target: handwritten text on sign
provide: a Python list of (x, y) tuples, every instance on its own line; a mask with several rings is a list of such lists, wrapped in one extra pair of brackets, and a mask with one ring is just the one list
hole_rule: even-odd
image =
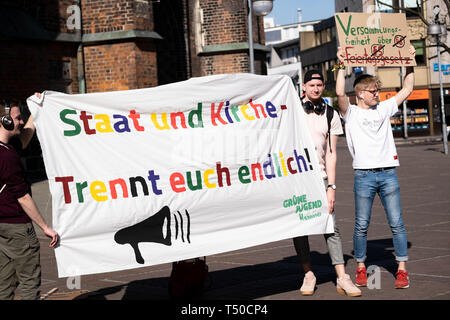
[(408, 31), (404, 14), (370, 13), (336, 13), (335, 17), (340, 45), (344, 50), (345, 55), (344, 64), (347, 66), (363, 66), (367, 65), (374, 66), (413, 66), (416, 64), (414, 58), (409, 53), (409, 46)]

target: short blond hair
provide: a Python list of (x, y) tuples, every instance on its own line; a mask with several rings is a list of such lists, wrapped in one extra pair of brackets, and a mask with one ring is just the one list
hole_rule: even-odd
[(367, 89), (370, 85), (375, 85), (376, 89), (380, 89), (381, 87), (381, 82), (378, 78), (378, 77), (366, 74), (363, 74), (356, 79), (353, 86), (356, 94), (363, 90)]

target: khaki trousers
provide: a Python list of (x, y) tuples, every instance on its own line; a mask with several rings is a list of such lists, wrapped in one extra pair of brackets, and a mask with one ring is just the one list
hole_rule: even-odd
[(32, 223), (20, 224), (14, 224), (0, 223), (0, 300), (12, 300), (15, 294), (20, 296), (21, 299), (30, 300), (37, 300), (40, 296), (39, 288), (41, 283), (40, 246)]

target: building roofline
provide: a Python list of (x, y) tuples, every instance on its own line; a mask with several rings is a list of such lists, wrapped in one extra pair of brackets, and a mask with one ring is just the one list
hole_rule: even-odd
[(265, 31), (272, 29), (284, 27), (290, 26), (307, 25), (318, 23), (322, 21), (322, 19), (316, 19), (318, 20), (313, 20), (309, 21), (301, 22), (294, 23), (282, 25), (278, 25), (271, 27), (264, 28), (264, 32)]
[(267, 44), (267, 46), (271, 47), (278, 48), (291, 45), (292, 44), (294, 44), (299, 43), (300, 39), (301, 38), (295, 38), (293, 39), (287, 40), (282, 42), (278, 42), (273, 44)]

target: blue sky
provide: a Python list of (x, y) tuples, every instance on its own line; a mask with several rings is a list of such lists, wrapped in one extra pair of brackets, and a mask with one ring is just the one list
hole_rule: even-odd
[(310, 21), (312, 20), (328, 18), (334, 15), (334, 0), (274, 0), (273, 8), (272, 12), (267, 17), (273, 17), (276, 25), (283, 25), (297, 22), (297, 8), (302, 8), (302, 21)]

